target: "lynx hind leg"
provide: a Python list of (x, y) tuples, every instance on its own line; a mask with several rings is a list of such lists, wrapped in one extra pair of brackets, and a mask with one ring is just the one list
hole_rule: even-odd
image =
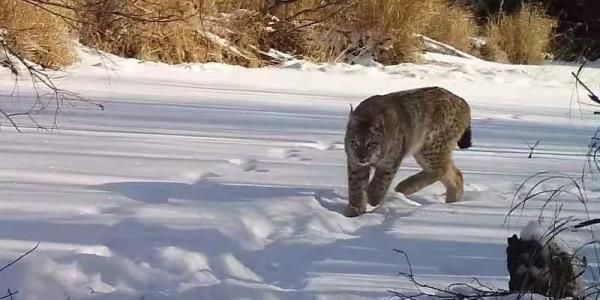
[(462, 173), (454, 165), (451, 157), (453, 146), (448, 145), (445, 147), (425, 147), (415, 154), (415, 159), (423, 170), (399, 183), (396, 187), (396, 191), (409, 195), (418, 191), (438, 181), (443, 183), (446, 189), (446, 203), (456, 202), (462, 198), (463, 188), (463, 184)]
[(417, 192), (439, 180), (443, 174), (439, 174), (429, 171), (424, 170), (407, 178), (396, 185), (395, 191), (403, 194), (407, 196)]
[(407, 196), (417, 192), (443, 178), (445, 174), (445, 159), (441, 155), (442, 153), (436, 149), (428, 149), (426, 148), (421, 150), (413, 156), (422, 169), (419, 173), (413, 175), (400, 182), (395, 188), (395, 191), (399, 192)]
[(449, 166), (446, 170), (446, 174), (442, 177), (441, 181), (444, 185), (447, 191), (446, 194), (446, 203), (451, 203), (456, 202), (462, 200), (464, 192), (464, 182), (462, 172), (456, 167), (451, 160)]

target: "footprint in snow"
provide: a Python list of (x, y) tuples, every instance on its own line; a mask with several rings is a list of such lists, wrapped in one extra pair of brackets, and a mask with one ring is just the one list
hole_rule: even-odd
[(306, 161), (310, 161), (313, 159), (303, 156), (300, 149), (295, 149), (271, 148), (273, 149), (269, 149), (268, 154), (271, 158), (286, 160), (301, 161), (305, 162)]
[(319, 141), (315, 141), (311, 142), (299, 143), (298, 146), (305, 147), (316, 149), (323, 151), (337, 150), (342, 149), (344, 148), (344, 144), (342, 142), (338, 142), (330, 143)]
[(257, 172), (262, 173), (269, 172), (269, 169), (259, 167), (259, 161), (255, 159), (247, 159), (249, 160), (236, 158), (234, 159), (230, 159), (227, 161), (231, 164), (239, 166), (244, 172)]
[(293, 150), (288, 150), (285, 158), (290, 160), (305, 161), (311, 161), (311, 159), (307, 157), (305, 157), (301, 155), (301, 151), (296, 149), (291, 149)]

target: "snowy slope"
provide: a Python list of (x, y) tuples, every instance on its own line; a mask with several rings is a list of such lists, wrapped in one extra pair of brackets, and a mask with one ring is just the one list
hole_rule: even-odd
[[(474, 277), (500, 288), (507, 288), (505, 257), (506, 239), (536, 215), (540, 202), (533, 202), (523, 212), (523, 219), (511, 219), (510, 228), (503, 223), (518, 184), (537, 171), (550, 170), (576, 175), (583, 169), (589, 139), (600, 122), (592, 117), (590, 106), (580, 105), (570, 73), (576, 66), (514, 66), (429, 54), (426, 64), (379, 67), (311, 64), (292, 60), (279, 67), (251, 69), (215, 64), (172, 66), (95, 55), (82, 49), (82, 62), (61, 75), (59, 85), (105, 105), (104, 112), (88, 105), (64, 106), (59, 116), (59, 129), (49, 133), (24, 126), (24, 134), (4, 126), (0, 136), (0, 262), (8, 262), (40, 241), (39, 250), (0, 275), (0, 288), (19, 290), (19, 299), (354, 299), (388, 298), (390, 289), (413, 289), (412, 284), (395, 276), (408, 266), (394, 248), (407, 251), (417, 278), (440, 287), (452, 282), (469, 282)], [(465, 202), (444, 205), (444, 189), (439, 183), (409, 197), (417, 206), (396, 199), (363, 216), (349, 219), (341, 214), (346, 201), (345, 159), (342, 142), (349, 106), (370, 95), (430, 85), (442, 86), (465, 98), (473, 106), (473, 148), (455, 152), (456, 163), (465, 175)], [(0, 70), (1, 105), (12, 111), (22, 108), (34, 95), (26, 79), (16, 85), (6, 70)], [(586, 219), (586, 211), (581, 203), (567, 201), (563, 212)], [(419, 170), (412, 158), (403, 163), (396, 182)], [(600, 69), (586, 69), (583, 79), (600, 83)], [(528, 144), (541, 140), (532, 159), (528, 159)], [(589, 232), (572, 234), (574, 241), (589, 241)], [(592, 216), (598, 217), (599, 203), (588, 203)], [(52, 114), (37, 117), (43, 123), (52, 125)], [(599, 191), (589, 190), (591, 197), (598, 199)], [(580, 101), (585, 102), (585, 93), (579, 92)]]

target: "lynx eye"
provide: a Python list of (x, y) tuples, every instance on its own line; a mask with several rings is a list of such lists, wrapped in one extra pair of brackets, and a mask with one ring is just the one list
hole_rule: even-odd
[(357, 149), (359, 147), (359, 143), (355, 140), (352, 140), (351, 145), (353, 148)]
[(376, 147), (378, 144), (374, 142), (369, 142), (367, 146), (368, 149), (372, 149)]

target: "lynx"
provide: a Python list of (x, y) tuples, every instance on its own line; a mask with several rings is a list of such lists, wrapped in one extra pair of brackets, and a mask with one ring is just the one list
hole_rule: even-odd
[(354, 110), (351, 106), (345, 137), (345, 150), (347, 157), (349, 199), (344, 214), (349, 217), (358, 216), (365, 213), (367, 201), (371, 206), (377, 206), (384, 197), (403, 159), (411, 154), (423, 170), (403, 180), (395, 187), (395, 191), (408, 196), (438, 181), (442, 182), (446, 189), (446, 203), (461, 201), (463, 194), (463, 174), (454, 164), (451, 155), (457, 144), (460, 149), (470, 148), (471, 144), (471, 118), (470, 107), (465, 100), (443, 88), (437, 87), (426, 87), (370, 97), (362, 101)]

